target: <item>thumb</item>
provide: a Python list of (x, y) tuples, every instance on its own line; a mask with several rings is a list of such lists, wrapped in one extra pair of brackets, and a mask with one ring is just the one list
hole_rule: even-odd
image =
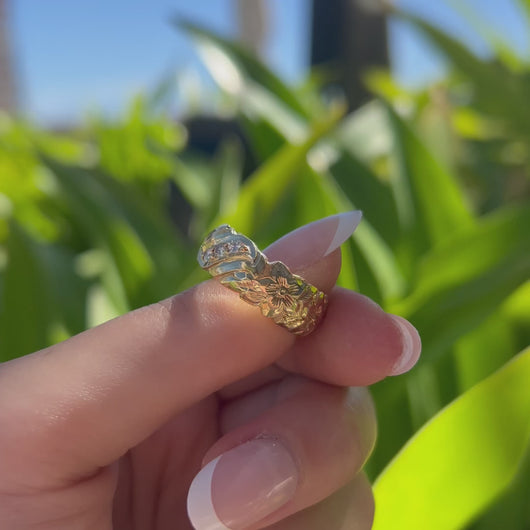
[[(47, 472), (51, 469), (59, 476), (84, 476), (114, 461), (153, 432), (175, 414), (226, 385), (269, 365), (293, 344), (295, 337), (263, 316), (258, 309), (240, 300), (237, 294), (223, 287), (214, 280), (209, 280), (187, 291), (159, 303), (142, 308), (87, 331), (55, 346), (0, 366), (0, 403), (4, 404), (0, 417), (0, 455), (46, 455)], [(324, 291), (334, 286), (340, 267), (339, 246), (350, 236), (360, 220), (360, 212), (350, 212), (323, 219), (305, 226), (285, 236), (265, 251), (271, 259), (281, 259), (294, 271), (303, 271), (304, 278)]]

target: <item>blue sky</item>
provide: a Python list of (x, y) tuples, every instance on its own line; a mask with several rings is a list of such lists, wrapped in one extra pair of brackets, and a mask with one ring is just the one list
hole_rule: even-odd
[[(235, 3), (230, 0), (66, 0), (9, 0), (13, 41), (15, 46), (23, 107), (29, 117), (41, 123), (62, 123), (79, 119), (91, 108), (113, 113), (119, 112), (133, 95), (154, 86), (168, 72), (201, 72), (201, 67), (188, 38), (170, 25), (169, 20), (175, 14), (203, 24), (225, 35), (234, 35), (236, 31)], [(400, 0), (399, 5), (434, 22), (465, 42), (478, 54), (487, 54), (487, 47), (468, 22), (450, 6), (467, 5), (475, 12), (474, 23), (492, 27), (518, 51), (524, 54), (530, 49), (524, 19), (514, 0)], [(269, 63), (282, 77), (293, 82), (303, 77), (308, 62), (309, 46), (310, 2), (306, 0), (269, 0), (270, 31), (265, 55)], [(409, 27), (403, 23), (391, 22), (390, 27), (391, 56), (394, 72), (400, 81), (412, 87), (427, 83), (443, 75), (444, 61)]]

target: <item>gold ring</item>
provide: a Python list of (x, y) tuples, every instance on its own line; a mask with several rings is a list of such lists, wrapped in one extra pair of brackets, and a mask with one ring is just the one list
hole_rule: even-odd
[(197, 258), (200, 266), (227, 287), (239, 293), (240, 298), (249, 303), (259, 307), (263, 315), (269, 318), (292, 333), (298, 335), (307, 335), (315, 329), (324, 315), (328, 300), (327, 295), (308, 283), (301, 277), (291, 273), (287, 266), (279, 261), (269, 262), (251, 239), (237, 232), (228, 225), (222, 225), (210, 232), (201, 245)]

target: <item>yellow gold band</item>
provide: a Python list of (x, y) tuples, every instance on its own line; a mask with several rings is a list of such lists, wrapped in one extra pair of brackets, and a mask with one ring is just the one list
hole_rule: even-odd
[(260, 251), (252, 240), (236, 231), (228, 225), (221, 225), (209, 234), (202, 243), (198, 255), (199, 265), (220, 281), (225, 286), (239, 293), (240, 298), (253, 305), (258, 306), (263, 314), (292, 333), (299, 335), (307, 335), (315, 329), (324, 315), (328, 300), (328, 296), (300, 277), (290, 272), (286, 265), (279, 261), (269, 262), (264, 254)]

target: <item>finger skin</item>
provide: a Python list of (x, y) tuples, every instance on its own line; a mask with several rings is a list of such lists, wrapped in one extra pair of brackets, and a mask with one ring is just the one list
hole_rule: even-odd
[[(295, 345), (295, 337), (262, 316), (257, 309), (243, 302), (232, 292), (213, 281), (209, 281), (161, 303), (140, 309), (74, 337), (56, 346), (4, 365), (0, 369), (0, 402), (8, 405), (0, 410), (0, 463), (3, 455), (9, 455), (9, 468), (16, 475), (16, 459), (34, 455), (35, 476), (56, 477), (60, 486), (66, 480), (76, 480), (113, 461), (148, 436), (171, 416), (222, 387), (268, 366)], [(391, 359), (399, 356), (401, 337), (390, 317), (374, 304), (358, 304), (359, 295), (345, 295), (340, 291), (331, 295), (329, 312), (320, 329), (302, 341), (303, 347), (295, 346), (293, 359), (286, 361), (287, 368), (341, 384), (358, 384), (386, 377)], [(308, 280), (329, 291), (340, 268), (340, 257), (337, 251), (318, 263), (305, 273)], [(362, 338), (363, 329), (358, 331), (348, 313), (362, 316), (363, 307), (374, 322), (365, 331), (374, 338)], [(370, 362), (363, 362), (362, 341), (373, 346), (369, 352)]]
[[(0, 529), (5, 530), (70, 530), (85, 529), (112, 530), (111, 518), (112, 510), (112, 501), (117, 479), (115, 468), (109, 467), (102, 470), (88, 480), (81, 481), (66, 488), (27, 491), (23, 494), (17, 494), (12, 487), (6, 494), (1, 490), (4, 485), (3, 468), (0, 477), (2, 484), (0, 488)], [(15, 485), (22, 484), (23, 477), (19, 477), (19, 481)]]
[(254, 387), (282, 378), (286, 371), (304, 375), (311, 378), (339, 386), (366, 386), (374, 383), (389, 375), (400, 353), (402, 346), (394, 320), (369, 298), (353, 291), (335, 287), (330, 294), (330, 301), (326, 317), (318, 329), (309, 336), (297, 339), (276, 364), (222, 389), (219, 395), (224, 399), (232, 399)]
[(365, 386), (375, 383), (390, 373), (401, 352), (402, 346), (395, 322), (377, 304), (367, 297), (353, 291), (337, 287), (333, 289), (326, 317), (319, 328), (308, 337), (303, 337), (296, 341), (288, 352), (277, 363), (284, 369), (338, 385)]
[[(173, 415), (221, 388), (269, 366), (281, 357), (286, 368), (337, 384), (362, 384), (383, 378), (400, 353), (401, 336), (392, 320), (377, 306), (359, 302), (359, 295), (350, 294), (348, 299), (340, 290), (331, 294), (328, 314), (320, 329), (307, 338), (298, 339), (261, 315), (258, 309), (240, 300), (238, 295), (210, 280), (165, 301), (139, 309), (35, 354), (0, 366), (0, 402), (7, 405), (0, 410), (0, 467), (8, 459), (4, 467), (16, 477), (16, 461), (32, 455), (36, 476), (56, 477), (58, 487), (66, 480), (77, 480), (112, 462), (147, 437)], [(333, 287), (340, 269), (340, 250), (335, 251), (314, 263), (297, 262), (293, 244), (284, 240), (266, 250), (272, 259), (282, 257), (294, 272), (302, 273), (306, 280), (327, 292)], [(358, 317), (371, 324), (361, 329), (352, 321)], [(361, 345), (370, 345), (369, 361), (364, 360)]]
[(374, 517), (374, 498), (370, 484), (364, 473), (360, 473), (348, 484), (324, 500), (275, 524), (266, 527), (267, 530), (371, 530)]
[[(25, 462), (31, 457), (35, 477), (45, 477), (56, 487), (75, 481), (114, 461), (147, 437), (172, 416), (224, 386), (259, 370), (270, 364), (293, 344), (296, 337), (262, 316), (258, 309), (240, 300), (237, 295), (212, 279), (167, 300), (137, 310), (73, 337), (65, 342), (0, 366), (0, 402), (5, 405), (0, 410), (0, 464), (5, 480), (17, 481), (17, 461)], [(309, 281), (328, 291), (333, 286), (340, 268), (340, 250), (317, 262), (307, 273)]]
[(298, 470), (298, 485), (294, 497), (278, 510), (266, 518), (256, 528), (279, 521), (324, 499), (350, 481), (357, 473), (368, 457), (375, 443), (376, 431), (375, 411), (369, 394), (365, 388), (343, 388), (313, 381), (302, 377), (288, 376), (284, 381), (270, 385), (232, 402), (224, 407), (221, 417), (221, 431), (226, 434), (208, 451), (203, 461), (203, 467), (218, 456), (249, 440), (269, 438), (283, 444), (294, 459)]

